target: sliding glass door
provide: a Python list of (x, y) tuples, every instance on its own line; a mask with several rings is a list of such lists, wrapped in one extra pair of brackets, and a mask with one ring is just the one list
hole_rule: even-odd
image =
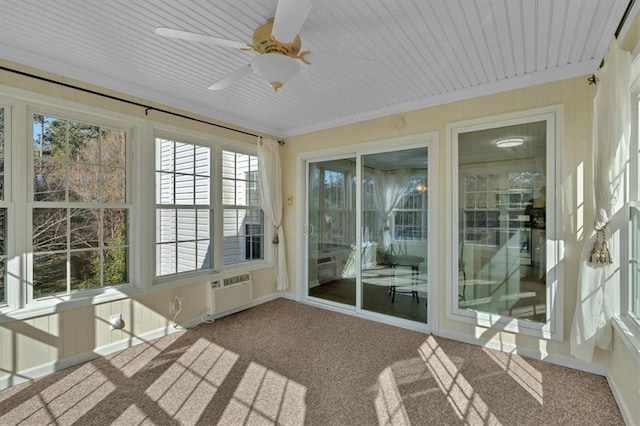
[(346, 158), (308, 163), (307, 178), (308, 205), (307, 210), (307, 274), (308, 296), (351, 306), (356, 306), (356, 276), (354, 266), (354, 257), (356, 241), (356, 158)]
[(306, 161), (305, 258), (306, 298), (318, 303), (344, 307), (399, 323), (407, 320), (426, 324), (428, 300), (428, 242), (429, 206), (428, 151), (425, 141), (414, 142), (405, 149), (387, 150), (379, 147), (340, 158), (310, 160)]
[(362, 201), (361, 218), (362, 240), (361, 257), (362, 306), (364, 310), (425, 323), (427, 319), (427, 270), (428, 210), (427, 147), (364, 155), (361, 160), (362, 174)]

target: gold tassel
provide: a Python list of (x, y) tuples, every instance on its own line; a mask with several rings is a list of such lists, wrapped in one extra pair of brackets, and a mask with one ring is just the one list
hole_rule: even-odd
[(608, 224), (607, 222), (601, 229), (596, 228), (596, 239), (593, 248), (592, 248), (589, 261), (593, 264), (613, 264), (612, 260), (608, 246), (606, 242), (606, 236), (605, 232)]

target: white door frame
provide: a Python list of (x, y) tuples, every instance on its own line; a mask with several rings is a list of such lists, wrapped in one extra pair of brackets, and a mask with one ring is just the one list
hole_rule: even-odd
[[(385, 139), (300, 153), (297, 157), (298, 197), (301, 201), (298, 206), (296, 230), (297, 234), (295, 261), (298, 266), (296, 277), (300, 284), (297, 289), (297, 300), (315, 306), (409, 329), (426, 332), (437, 329), (437, 316), (438, 276), (437, 254), (438, 250), (438, 202), (439, 198), (438, 171), (439, 158), (438, 151), (439, 132), (430, 132)], [(362, 155), (394, 151), (421, 147), (426, 147), (428, 151), (428, 180), (429, 184), (428, 225), (428, 253), (427, 266), (428, 288), (427, 324), (393, 317), (361, 309), (361, 284), (359, 257), (357, 256), (357, 265), (356, 306), (352, 307), (308, 297), (307, 245), (308, 233), (307, 214), (308, 192), (308, 163), (350, 157), (356, 157), (356, 171), (357, 181), (361, 183), (361, 159)], [(356, 239), (359, 248), (361, 237), (361, 214), (356, 214)], [(361, 204), (361, 187), (359, 183), (356, 187), (356, 206), (359, 213)]]

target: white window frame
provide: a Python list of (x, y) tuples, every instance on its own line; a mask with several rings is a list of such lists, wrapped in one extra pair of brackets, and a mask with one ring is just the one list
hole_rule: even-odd
[[(397, 207), (402, 205), (405, 199), (415, 188), (408, 187), (396, 206), (392, 211), (391, 229), (392, 241), (406, 241), (407, 243), (427, 241), (428, 231), (424, 224), (428, 224), (428, 203), (427, 188), (423, 191), (418, 191), (421, 198), (422, 208), (420, 209), (403, 209)], [(406, 238), (396, 238), (396, 213), (413, 212), (419, 215), (421, 219), (420, 232), (420, 237), (408, 239)], [(422, 181), (425, 179), (417, 178), (412, 178), (412, 180), (417, 180)]]
[[(326, 172), (339, 173), (344, 176), (344, 186), (343, 184), (344, 193), (343, 206), (339, 208), (327, 209), (320, 209), (321, 217), (325, 212), (337, 214), (342, 218), (343, 226), (340, 239), (334, 241), (329, 235), (329, 240), (323, 239), (325, 230), (323, 220), (320, 224), (320, 228), (316, 231), (320, 236), (321, 242), (327, 244), (351, 244), (354, 242), (348, 241), (349, 235), (348, 230), (355, 224), (349, 223), (351, 219), (349, 212), (352, 210), (353, 206), (354, 195), (352, 191), (351, 185), (348, 184), (349, 179), (353, 179), (355, 177), (348, 168), (335, 165), (337, 167), (327, 168), (322, 168), (322, 176), (319, 177), (324, 180)], [(324, 197), (324, 185), (320, 184), (320, 196)]]
[[(15, 260), (13, 260), (13, 238), (10, 238), (9, 231), (14, 229), (13, 224), (12, 182), (12, 175), (11, 171), (12, 167), (12, 112), (13, 104), (2, 102), (0, 106), (4, 111), (4, 183), (4, 195), (0, 202), (0, 209), (6, 209), (6, 214), (5, 219), (7, 227), (5, 231), (5, 271), (6, 279), (4, 283), (4, 300), (0, 299), (0, 311), (9, 307), (17, 306), (18, 301), (17, 295), (19, 292), (16, 288), (19, 282), (14, 278), (15, 264)], [(0, 276), (0, 281), (5, 277)], [(14, 264), (10, 268), (9, 263)]]
[[(222, 151), (229, 151), (258, 157), (258, 147), (255, 145), (233, 141), (221, 138), (216, 138), (216, 145), (215, 169), (220, 171), (217, 179), (215, 183), (216, 193), (221, 195), (215, 197), (216, 208), (219, 213), (216, 217), (216, 222), (215, 227), (219, 236), (216, 248), (218, 258), (214, 254), (214, 257), (220, 267), (215, 269), (218, 271), (238, 273), (274, 266), (274, 262), (272, 246), (271, 242), (273, 237), (273, 227), (264, 215), (261, 207), (261, 212), (263, 219), (263, 258), (228, 265), (224, 265), (223, 256), (223, 211), (224, 207), (222, 203)], [(258, 176), (258, 188), (261, 183)]]
[[(266, 250), (269, 246), (268, 242), (265, 238), (266, 224), (266, 220), (261, 206), (250, 205), (226, 204), (222, 203), (222, 215), (224, 221), (224, 214), (225, 210), (233, 210), (237, 211), (242, 210), (254, 210), (258, 207), (261, 220), (262, 230), (261, 239), (262, 237), (262, 257), (250, 260), (245, 260), (224, 265), (224, 240), (223, 243), (223, 267), (228, 268), (241, 267), (243, 264), (263, 261), (266, 255)], [(256, 162), (259, 162), (257, 152), (254, 153), (248, 152), (242, 149), (238, 150), (237, 148), (229, 149), (226, 147), (221, 147), (221, 172), (220, 177), (221, 183), (221, 187), (224, 180), (222, 168), (223, 152), (230, 152), (237, 154), (252, 156), (256, 158)], [(251, 171), (257, 173), (256, 181), (257, 187), (255, 188), (259, 191), (260, 180), (258, 166), (256, 166), (256, 169)], [(241, 179), (234, 178), (232, 179), (227, 178), (227, 180), (232, 180), (236, 182)], [(260, 196), (258, 191), (258, 203), (260, 203)], [(224, 234), (220, 238), (225, 239)], [(221, 190), (221, 200), (223, 195)]]
[[(175, 201), (171, 204), (164, 204), (158, 203), (157, 198), (159, 189), (157, 186), (157, 177), (158, 169), (154, 166), (154, 182), (156, 198), (154, 205), (155, 220), (154, 257), (154, 275), (157, 281), (167, 280), (182, 276), (187, 276), (200, 273), (211, 273), (214, 269), (214, 260), (210, 255), (210, 264), (208, 268), (199, 268), (192, 270), (170, 274), (158, 275), (157, 264), (158, 266), (158, 246), (163, 244), (157, 240), (158, 225), (157, 218), (158, 211), (162, 209), (189, 210), (209, 210), (209, 249), (210, 253), (215, 250), (214, 245), (213, 217), (215, 213), (214, 190), (213, 159), (215, 155), (214, 149), (205, 141), (196, 141), (182, 137), (175, 137), (158, 132), (154, 138), (154, 164), (158, 154), (156, 150), (158, 139), (166, 140), (176, 143), (188, 144), (194, 147), (203, 147), (209, 149), (209, 165), (208, 169), (210, 182), (209, 183), (209, 204), (196, 205), (198, 204), (181, 205)], [(177, 244), (177, 241), (172, 242)]]
[(210, 187), (211, 205), (213, 209), (211, 232), (212, 258), (211, 268), (168, 275), (158, 276), (155, 269), (156, 261), (156, 236), (155, 189), (152, 193), (150, 204), (153, 208), (153, 217), (149, 222), (151, 227), (149, 244), (151, 267), (151, 280), (153, 288), (168, 288), (211, 280), (234, 273), (247, 272), (265, 268), (273, 267), (273, 260), (269, 246), (272, 236), (272, 227), (265, 223), (264, 228), (264, 258), (225, 266), (223, 262), (223, 242), (222, 165), (222, 150), (231, 151), (257, 156), (257, 146), (183, 128), (154, 122), (151, 131), (153, 143), (153, 148), (146, 150), (150, 158), (145, 168), (147, 174), (151, 173), (155, 187), (155, 138), (162, 138), (209, 147), (211, 148), (211, 183)]
[[(448, 319), (474, 324), (480, 327), (495, 328), (506, 331), (530, 335), (546, 339), (563, 340), (563, 298), (561, 281), (563, 277), (561, 255), (563, 249), (562, 232), (562, 208), (553, 195), (559, 186), (562, 174), (561, 161), (561, 153), (563, 129), (563, 107), (559, 105), (452, 123), (446, 125), (446, 156), (448, 160), (450, 172), (449, 179), (450, 186), (447, 192), (447, 204), (446, 225), (449, 232), (449, 252), (447, 269), (450, 277), (446, 315)], [(458, 135), (462, 133), (521, 124), (535, 121), (546, 121), (547, 136), (546, 157), (547, 217), (546, 230), (546, 246), (547, 320), (544, 324), (510, 317), (460, 308), (458, 304), (459, 282), (460, 278), (458, 273), (459, 253), (458, 241), (459, 237), (458, 213), (459, 209), (459, 192)]]
[[(140, 209), (136, 207), (140, 191), (132, 190), (141, 186), (138, 173), (133, 172), (134, 154), (144, 132), (145, 121), (127, 115), (20, 89), (0, 85), (3, 96), (2, 105), (11, 107), (10, 131), (11, 137), (5, 160), (5, 170), (9, 169), (7, 180), (11, 182), (4, 195), (10, 197), (8, 226), (15, 238), (9, 238), (7, 251), (11, 257), (7, 266), (7, 305), (0, 305), (0, 323), (9, 320), (19, 320), (47, 314), (74, 307), (102, 303), (129, 297), (145, 288), (141, 263), (136, 260), (140, 245), (139, 233), (135, 232), (139, 219)], [(31, 143), (33, 127), (32, 113), (37, 113), (110, 128), (125, 130), (127, 134), (126, 183), (127, 203), (116, 208), (128, 207), (129, 211), (128, 224), (128, 283), (112, 286), (98, 287), (65, 294), (58, 294), (33, 300), (30, 284), (32, 255), (30, 251), (31, 241), (30, 215), (33, 204), (32, 148)]]
[(628, 231), (631, 226), (631, 209), (640, 207), (640, 161), (640, 45), (634, 53), (631, 66), (631, 88), (630, 92), (631, 100), (631, 125), (629, 155), (626, 177), (626, 184), (625, 201), (622, 214), (626, 229), (622, 228), (623, 232), (620, 233), (621, 265), (627, 265), (626, 269), (621, 267), (621, 284), (619, 311), (612, 323), (619, 337), (625, 344), (636, 361), (640, 364), (640, 315), (633, 314), (631, 303), (633, 281), (632, 268), (637, 267), (632, 264), (631, 253), (631, 246), (633, 242)]
[[(99, 287), (103, 289), (108, 287), (115, 288), (131, 286), (132, 279), (131, 275), (132, 253), (134, 249), (131, 244), (132, 219), (133, 215), (131, 167), (131, 149), (130, 145), (133, 138), (132, 126), (127, 123), (115, 122), (111, 120), (79, 113), (38, 106), (37, 107), (29, 106), (27, 110), (27, 120), (29, 127), (27, 133), (29, 142), (33, 140), (33, 116), (37, 114), (62, 120), (78, 122), (95, 126), (121, 130), (126, 133), (125, 180), (125, 203), (117, 204), (99, 202), (41, 201), (34, 201), (33, 175), (34, 177), (33, 144), (29, 144), (27, 150), (29, 183), (26, 210), (27, 230), (28, 236), (27, 251), (27, 292), (26, 296), (27, 304), (43, 300), (93, 292), (98, 291), (98, 287), (85, 290), (73, 291), (66, 293), (48, 295), (35, 299), (33, 292), (33, 262), (34, 256), (32, 235), (33, 227), (32, 219), (34, 209), (52, 208), (62, 208), (67, 209), (75, 207), (90, 209), (123, 209), (128, 211), (127, 228), (127, 238), (129, 242), (127, 249), (127, 274), (128, 282), (112, 286)], [(68, 238), (70, 234), (69, 228), (67, 234)]]

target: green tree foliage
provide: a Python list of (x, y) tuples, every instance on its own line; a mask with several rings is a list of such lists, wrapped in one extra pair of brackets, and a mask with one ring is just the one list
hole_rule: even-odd
[(46, 154), (57, 160), (67, 160), (72, 161), (85, 162), (84, 154), (93, 151), (86, 148), (94, 148), (93, 153), (98, 147), (98, 143), (100, 136), (100, 128), (96, 126), (75, 122), (34, 114), (34, 122), (41, 124), (41, 130), (38, 135), (34, 135), (34, 149), (42, 154)]
[[(108, 209), (91, 206), (97, 202), (125, 204), (125, 132), (42, 115), (34, 115), (34, 201), (52, 201), (73, 203), (67, 208), (48, 208), (45, 203), (33, 211), (33, 241), (35, 253), (53, 253), (49, 257), (43, 256), (41, 262), (34, 265), (34, 284), (36, 296), (67, 291), (66, 268), (70, 265), (71, 289), (82, 289), (122, 283), (127, 281), (127, 214), (125, 209)], [(67, 226), (71, 232), (67, 236)]]

